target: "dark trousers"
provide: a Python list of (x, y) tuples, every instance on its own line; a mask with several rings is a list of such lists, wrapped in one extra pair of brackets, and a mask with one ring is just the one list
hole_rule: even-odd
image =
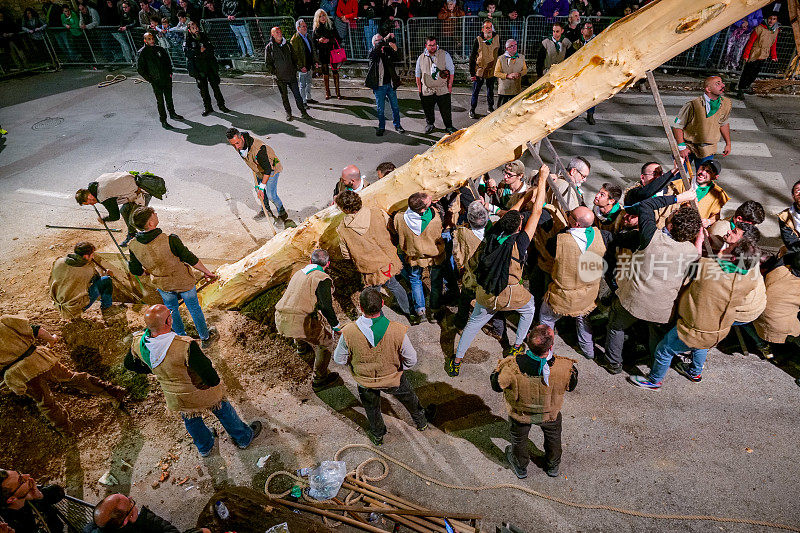
[(745, 62), (738, 84), (738, 91), (744, 91), (749, 90), (752, 84), (758, 76), (765, 60), (755, 60), (753, 61)]
[[(537, 425), (542, 429), (544, 440), (544, 455), (545, 469), (553, 468), (560, 464), (562, 452), (561, 440), (562, 424), (562, 414), (559, 412), (555, 420), (551, 422), (543, 422)], [(530, 460), (529, 454), (529, 450), (527, 445), (528, 437), (532, 424), (524, 424), (510, 418), (510, 432), (512, 451), (515, 461), (520, 468), (526, 468)]]
[(451, 99), (451, 94), (447, 93), (440, 96), (435, 94), (428, 96), (420, 94), (420, 97), (427, 124), (434, 125), (435, 119), (434, 109), (438, 105), (439, 109), (445, 128), (452, 128)]
[(497, 103), (498, 107), (503, 105), (510, 100), (516, 96), (517, 95), (498, 95), (498, 98)]
[(483, 79), (485, 78), (478, 77), (473, 82), (470, 109), (474, 112), (477, 106), (480, 93), (485, 82), (486, 90), (488, 111), (491, 112), (494, 110), (494, 89), (496, 81), (494, 77)]
[(152, 83), (152, 87), (157, 103), (159, 118), (161, 122), (165, 122), (167, 118), (167, 110), (171, 116), (177, 114), (174, 107), (172, 92), (172, 80), (170, 79), (164, 82)]
[[(623, 362), (623, 349), (625, 337), (625, 331), (635, 325), (639, 320), (628, 312), (621, 304), (618, 297), (615, 297), (611, 306), (608, 320), (605, 350), (605, 358), (611, 366), (618, 367), (622, 366)], [(669, 328), (666, 324), (661, 324), (649, 322), (642, 322), (648, 325), (648, 331), (649, 341), (648, 345), (650, 353), (654, 353), (659, 341), (664, 337)]]
[(275, 79), (282, 99), (283, 105), (287, 115), (292, 115), (292, 112), (289, 101), (287, 87), (290, 89), (294, 97), (298, 110), (302, 113), (305, 109), (297, 80), (289, 81), (283, 81)]
[(217, 103), (218, 107), (224, 107), (225, 105), (224, 98), (220, 90), (220, 82), (218, 78), (210, 79), (206, 76), (197, 76), (196, 82), (199, 89), (205, 110), (211, 110), (212, 108), (209, 90), (209, 85), (210, 85)]
[(358, 387), (359, 396), (364, 407), (369, 424), (371, 433), (378, 438), (382, 437), (387, 431), (383, 419), (380, 407), (381, 397), (381, 392), (395, 396), (409, 412), (417, 427), (423, 427), (427, 422), (425, 415), (418, 398), (404, 374), (402, 374), (399, 387), (383, 388), (366, 388), (360, 385)]

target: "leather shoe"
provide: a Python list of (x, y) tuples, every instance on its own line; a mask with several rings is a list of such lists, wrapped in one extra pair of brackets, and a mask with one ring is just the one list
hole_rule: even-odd
[(220, 105), (219, 108), (220, 111), (226, 113), (230, 113), (231, 111), (229, 108), (223, 105)]
[(176, 113), (174, 114), (170, 114), (170, 118), (171, 118), (174, 120), (184, 120), (184, 118), (183, 116)]
[(433, 132), (435, 128), (434, 125), (430, 124), (428, 124), (427, 126), (426, 124), (425, 131), (424, 129), (425, 134), (429, 134)]
[(376, 131), (376, 136), (378, 136), (379, 137), (384, 135), (385, 130), (383, 129), (377, 128)]

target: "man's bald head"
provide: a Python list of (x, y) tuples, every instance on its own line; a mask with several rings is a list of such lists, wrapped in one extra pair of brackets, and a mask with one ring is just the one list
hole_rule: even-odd
[(571, 227), (586, 228), (591, 226), (594, 222), (594, 215), (592, 211), (588, 208), (584, 206), (579, 206), (574, 209), (571, 213), (575, 225)]
[(710, 76), (705, 79), (704, 84), (704, 91), (707, 95), (713, 99), (715, 99), (724, 93), (725, 85), (720, 76)]
[(107, 526), (118, 527), (123, 527), (126, 521), (136, 521), (133, 515), (138, 513), (133, 509), (135, 502), (129, 498), (122, 494), (111, 494), (105, 498), (95, 506), (93, 514), (93, 519), (96, 526), (103, 528)]
[(341, 173), (341, 180), (342, 184), (346, 187), (352, 188), (356, 188), (360, 184), (361, 178), (361, 171), (357, 166), (353, 165), (349, 165), (344, 167)]
[(159, 334), (165, 330), (169, 331), (172, 327), (166, 324), (171, 316), (169, 309), (164, 304), (157, 304), (149, 307), (145, 310), (144, 317), (145, 324), (150, 331), (155, 334)]

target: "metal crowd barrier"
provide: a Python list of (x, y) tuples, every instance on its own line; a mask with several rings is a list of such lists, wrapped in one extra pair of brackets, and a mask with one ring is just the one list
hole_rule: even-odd
[(0, 76), (11, 74), (29, 72), (53, 67), (55, 63), (54, 55), (44, 32), (37, 32), (33, 34), (22, 32), (10, 38), (6, 42), (7, 50), (0, 50)]
[[(342, 46), (346, 49), (348, 61), (367, 62), (369, 53), (372, 47), (371, 42), (374, 35), (378, 33), (384, 34), (394, 33), (399, 50), (402, 56), (406, 56), (406, 37), (405, 26), (402, 20), (384, 21), (378, 18), (371, 19), (357, 18), (355, 22), (355, 27), (348, 25), (342, 37)], [(337, 30), (342, 28), (341, 23)]]
[(249, 56), (263, 61), (265, 48), (270, 38), (271, 27), (279, 26), (288, 41), (295, 32), (295, 20), (290, 17), (249, 17), (229, 21), (225, 19), (206, 19), (201, 22), (203, 29), (208, 35), (213, 45), (218, 58), (240, 58)]

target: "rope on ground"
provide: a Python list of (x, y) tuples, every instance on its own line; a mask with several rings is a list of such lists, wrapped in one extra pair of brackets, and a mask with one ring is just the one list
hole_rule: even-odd
[[(705, 521), (740, 524), (772, 528), (800, 533), (800, 527), (773, 522), (733, 517), (706, 515), (681, 515), (650, 513), (607, 505), (577, 502), (511, 483), (471, 486), (450, 484), (425, 474), (405, 463), (369, 445), (363, 444), (350, 444), (338, 449), (333, 458), (338, 461), (346, 451), (359, 448), (369, 451), (379, 456), (370, 458), (359, 464), (353, 472), (357, 478), (367, 482), (381, 481), (388, 476), (389, 470), (387, 461), (393, 463), (425, 481), (444, 488), (466, 491), (488, 491), (504, 489), (514, 490), (569, 507), (587, 510), (596, 510), (612, 512), (625, 515), (657, 520)], [(269, 476), (265, 484), (265, 491), (270, 497), (282, 498), (290, 493), (290, 490), (279, 494), (269, 493), (270, 482), (276, 477), (285, 475), (304, 485), (308, 485), (308, 481), (288, 471), (278, 471)], [(381, 464), (385, 470), (379, 476), (369, 476), (364, 473), (366, 466), (373, 461)], [(352, 492), (345, 500), (348, 504), (357, 502), (361, 497), (351, 498)]]

